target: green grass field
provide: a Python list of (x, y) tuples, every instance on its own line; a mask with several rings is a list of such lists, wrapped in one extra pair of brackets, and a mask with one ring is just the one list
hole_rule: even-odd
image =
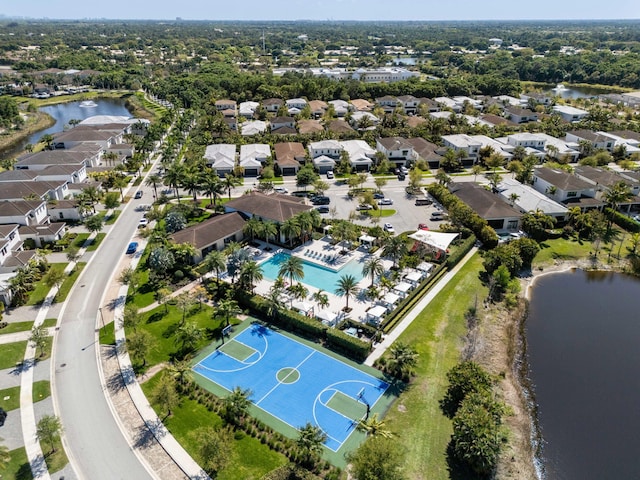
[(21, 448), (16, 449), (9, 452), (10, 459), (3, 470), (0, 470), (1, 480), (30, 480), (33, 478), (25, 450), (22, 446)]
[(34, 322), (32, 321), (25, 321), (21, 322), (15, 322), (7, 324), (4, 328), (0, 329), (0, 335), (19, 332), (31, 330)]
[(33, 388), (32, 393), (33, 401), (34, 403), (43, 400), (47, 398), (51, 395), (50, 382), (45, 380), (41, 381), (37, 381), (33, 383)]
[(0, 407), (8, 412), (12, 410), (19, 408), (20, 404), (20, 386), (12, 387), (0, 390)]
[(466, 329), (464, 314), (474, 303), (476, 295), (481, 299), (488, 293), (480, 281), (477, 274), (482, 267), (482, 258), (476, 254), (422, 313), (414, 321), (400, 337), (401, 341), (414, 347), (420, 355), (416, 371), (416, 376), (407, 391), (403, 393), (385, 418), (388, 428), (398, 434), (398, 440), (406, 453), (405, 473), (408, 480), (428, 479), (433, 480), (446, 480), (450, 479), (446, 456), (446, 451), (452, 430), (451, 422), (441, 413), (438, 402), (443, 397), (447, 385), (446, 372), (459, 361), (460, 340)]
[(71, 289), (82, 271), (86, 265), (86, 262), (78, 262), (75, 268), (70, 275), (66, 277), (54, 299), (54, 303), (62, 302), (65, 301)]
[[(28, 299), (26, 305), (32, 306), (41, 304), (50, 290), (50, 287), (46, 285), (42, 279), (36, 283), (34, 290), (30, 294)], [(61, 271), (63, 271), (67, 264), (65, 263), (51, 263), (49, 268)]]
[(99, 340), (100, 344), (105, 345), (115, 345), (116, 341), (115, 342), (114, 322), (110, 322), (103, 328), (101, 327), (100, 331)]
[[(272, 470), (289, 462), (284, 455), (273, 451), (256, 439), (249, 436), (238, 435), (243, 438), (235, 438), (232, 445), (233, 453), (230, 465), (218, 474), (217, 480), (258, 480)], [(183, 399), (180, 406), (175, 409), (171, 417), (164, 420), (166, 426), (179, 442), (194, 458), (198, 457), (198, 446), (192, 433), (199, 428), (205, 426), (217, 427), (222, 425), (223, 421), (217, 414), (209, 411), (202, 405), (193, 400)], [(162, 375), (158, 373), (148, 381), (141, 385), (147, 398), (151, 398), (153, 390)], [(157, 405), (152, 405), (161, 418), (165, 415)]]
[(99, 246), (106, 236), (106, 233), (102, 232), (99, 232), (88, 247), (87, 246), (87, 251), (95, 251)]
[(14, 367), (23, 360), (27, 344), (27, 341), (19, 341), (21, 342), (16, 342), (2, 345), (2, 355), (0, 355), (0, 370)]

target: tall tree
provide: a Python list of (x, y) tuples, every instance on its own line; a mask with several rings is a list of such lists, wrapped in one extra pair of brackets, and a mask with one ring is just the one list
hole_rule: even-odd
[(304, 277), (303, 260), (291, 254), (281, 265), (277, 276), (289, 277), (290, 283), (293, 286), (294, 280), (301, 281)]
[(356, 295), (359, 290), (355, 277), (351, 275), (342, 275), (337, 283), (337, 287), (335, 293), (339, 296), (345, 297), (346, 303), (345, 310), (349, 310), (349, 298)]
[(252, 394), (251, 390), (247, 389), (244, 390), (239, 387), (235, 387), (223, 400), (223, 413), (226, 420), (237, 425), (241, 425), (243, 423), (244, 419), (248, 413), (251, 403), (250, 398)]
[(362, 270), (363, 275), (367, 276), (371, 275), (371, 286), (374, 286), (375, 277), (381, 275), (384, 271), (384, 266), (382, 261), (379, 257), (375, 256), (371, 256), (367, 259), (366, 259), (363, 265)]
[(59, 418), (53, 415), (45, 415), (36, 423), (36, 437), (40, 442), (44, 442), (50, 444), (50, 453), (54, 453), (56, 451), (55, 446), (55, 441), (59, 438), (63, 428)]

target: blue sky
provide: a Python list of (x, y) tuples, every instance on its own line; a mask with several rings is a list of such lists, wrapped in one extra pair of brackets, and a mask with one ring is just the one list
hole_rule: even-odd
[(6, 16), (21, 16), (39, 18), (174, 19), (178, 17), (191, 20), (291, 20), (301, 19), (322, 20), (443, 20), (526, 19), (640, 19), (640, 0), (584, 0), (579, 3), (575, 1), (541, 0), (533, 2), (524, 2), (516, 0), (451, 0), (447, 1), (401, 0), (217, 0), (159, 0), (149, 1), (112, 0), (101, 2), (86, 0), (3, 0), (0, 13)]

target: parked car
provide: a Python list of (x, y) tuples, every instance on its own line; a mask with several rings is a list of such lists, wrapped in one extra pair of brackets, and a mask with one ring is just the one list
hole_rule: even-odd
[(393, 204), (393, 200), (392, 199), (384, 198), (379, 200), (378, 199), (378, 204), (381, 205), (391, 205)]
[(390, 233), (395, 233), (395, 231), (393, 225), (389, 223), (385, 223), (383, 227), (383, 230)]
[(428, 205), (432, 205), (433, 202), (430, 199), (426, 198), (417, 198), (415, 201), (415, 205), (418, 206)]
[(289, 190), (283, 187), (276, 187), (275, 189), (274, 187), (274, 192), (282, 194), (287, 194)]
[(398, 180), (403, 181), (406, 179), (406, 175), (402, 173), (399, 173), (397, 176)]
[(143, 228), (147, 226), (149, 222), (147, 218), (145, 217), (144, 217), (140, 219), (138, 226), (138, 228)]
[(326, 172), (326, 178), (329, 179), (333, 179), (334, 177), (334, 172), (331, 170), (330, 170)]
[(369, 210), (373, 209), (373, 206), (369, 204), (359, 204), (357, 208), (357, 210), (361, 211), (364, 210)]
[(319, 206), (315, 209), (320, 213), (329, 213), (330, 209), (328, 206)]
[(315, 196), (311, 198), (311, 203), (314, 205), (328, 205), (330, 202), (330, 198), (326, 196)]
[(379, 192), (377, 192), (373, 194), (373, 198), (376, 199), (382, 199), (384, 198), (384, 194)]
[(436, 211), (432, 213), (430, 219), (432, 221), (440, 221), (445, 219), (445, 215), (441, 212), (440, 211)]
[(429, 228), (427, 224), (421, 223), (418, 225), (418, 229), (421, 230), (429, 230)]
[(131, 254), (135, 253), (138, 247), (138, 243), (136, 242), (130, 242), (128, 246), (126, 252), (126, 254)]

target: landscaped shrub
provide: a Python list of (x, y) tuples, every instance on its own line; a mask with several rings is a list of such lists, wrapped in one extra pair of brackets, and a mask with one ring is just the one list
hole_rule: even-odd
[(456, 248), (448, 257), (446, 262), (447, 268), (453, 268), (471, 249), (475, 243), (476, 239), (475, 235), (471, 235), (460, 244)]
[(607, 207), (606, 212), (607, 216), (610, 216), (615, 224), (628, 231), (634, 233), (640, 232), (640, 224), (627, 216), (619, 212), (613, 210)]
[(367, 357), (371, 350), (371, 346), (368, 342), (364, 342), (357, 338), (351, 336), (339, 330), (333, 329), (326, 330), (327, 344), (331, 349), (339, 352), (358, 361), (363, 361)]

